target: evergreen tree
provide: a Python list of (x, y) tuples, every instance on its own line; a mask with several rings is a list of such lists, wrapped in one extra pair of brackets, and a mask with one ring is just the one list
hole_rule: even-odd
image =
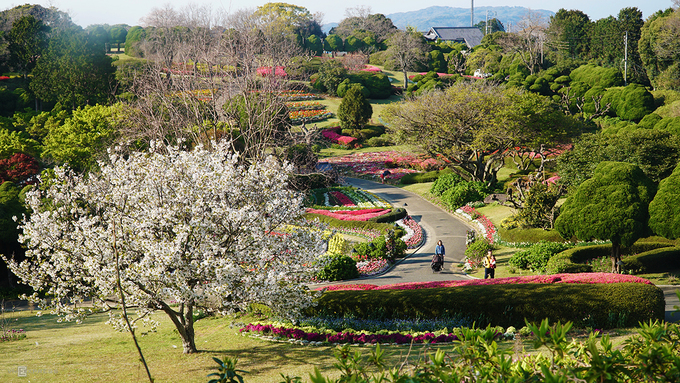
[(338, 118), (340, 119), (342, 127), (352, 129), (356, 131), (362, 128), (369, 120), (373, 112), (372, 107), (361, 92), (361, 86), (352, 86), (347, 91), (343, 98), (338, 110)]

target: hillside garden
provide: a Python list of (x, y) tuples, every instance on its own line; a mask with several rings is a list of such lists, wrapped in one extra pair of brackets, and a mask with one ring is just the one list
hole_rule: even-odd
[[(547, 25), (533, 25), (529, 17), (519, 32), (506, 32), (499, 21), (478, 47), (425, 39), (414, 30), (399, 31), (385, 16), (358, 9), (325, 36), (316, 17), (303, 7), (282, 3), (270, 3), (232, 18), (204, 23), (197, 13), (154, 9), (145, 20), (146, 26), (76, 26), (63, 11), (27, 5), (2, 12), (0, 78), (0, 235), (4, 297), (31, 296), (31, 302), (2, 303), (2, 381), (12, 381), (23, 366), (37, 380), (66, 381), (116, 380), (292, 382), (519, 381), (678, 381), (678, 326), (664, 322), (664, 293), (654, 285), (680, 283), (678, 179), (680, 155), (677, 54), (678, 10), (659, 11), (645, 20), (636, 8), (623, 8), (617, 16), (592, 22), (579, 11), (560, 10)], [(422, 245), (427, 234), (409, 212), (369, 192), (342, 185), (342, 177), (358, 177), (409, 189), (469, 223), (465, 261), (453, 267), (477, 278), (484, 251), (492, 247), (498, 259), (497, 279), (374, 286), (367, 278), (382, 273)], [(620, 32), (630, 32), (630, 73), (621, 71)], [(583, 33), (576, 40), (563, 31)]]

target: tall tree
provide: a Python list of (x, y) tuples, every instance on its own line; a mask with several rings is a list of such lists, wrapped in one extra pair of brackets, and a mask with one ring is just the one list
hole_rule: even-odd
[(647, 19), (642, 29), (638, 47), (641, 60), (652, 85), (657, 89), (680, 89), (680, 47), (680, 40), (676, 37), (680, 35), (680, 11), (673, 12), (670, 8), (664, 12), (659, 11)]
[(10, 64), (27, 79), (27, 75), (32, 72), (36, 65), (39, 58), (47, 48), (49, 27), (45, 25), (39, 20), (32, 16), (25, 16), (18, 19), (13, 23), (12, 28), (9, 32), (6, 37), (10, 54)]
[(548, 36), (548, 40), (553, 49), (557, 51), (560, 56), (568, 58), (585, 58), (590, 49), (588, 36), (590, 32), (591, 23), (588, 15), (578, 10), (570, 10), (560, 9), (555, 15), (550, 17), (550, 24), (546, 32)]
[(408, 86), (408, 71), (414, 70), (427, 62), (428, 57), (427, 54), (429, 47), (426, 43), (422, 34), (416, 31), (399, 31), (391, 35), (388, 41), (388, 47), (387, 52), (388, 56), (394, 60), (396, 68), (403, 72), (403, 87), (405, 91)]
[(40, 57), (34, 70), (34, 77), (30, 85), (31, 90), (42, 100), (50, 102), (59, 102), (74, 109), (80, 106), (91, 105), (105, 102), (112, 97), (114, 86), (114, 75), (115, 69), (110, 58), (106, 55), (102, 47), (92, 42), (82, 30), (77, 29), (61, 30), (51, 38), (47, 51)]
[[(226, 145), (218, 145), (210, 149), (200, 147), (188, 152), (169, 147), (123, 156), (112, 155), (109, 163), (102, 166), (100, 172), (84, 177), (60, 168), (56, 168), (54, 178), (42, 189), (33, 189), (25, 199), (33, 213), (21, 223), (22, 241), (27, 247), (26, 260), (20, 263), (9, 261), (10, 268), (22, 281), (36, 289), (32, 299), (45, 308), (52, 308), (64, 320), (82, 320), (92, 313), (109, 312), (111, 324), (118, 329), (131, 328), (125, 323), (146, 320), (155, 310), (165, 313), (178, 331), (185, 353), (197, 353), (194, 326), (196, 309), (222, 312), (238, 308), (244, 309), (251, 303), (264, 304), (284, 316), (293, 317), (312, 303), (313, 296), (302, 283), (309, 280), (322, 234), (310, 228), (300, 216), (304, 212), (301, 196), (287, 188), (290, 167), (281, 165), (272, 158), (242, 167)], [(116, 311), (123, 303), (137, 312), (137, 318)], [(76, 303), (92, 301), (92, 310), (83, 310)], [(52, 299), (40, 299), (40, 292), (50, 295)]]
[(531, 74), (538, 72), (541, 68), (543, 61), (545, 34), (547, 23), (542, 14), (535, 12), (531, 12), (524, 15), (518, 24), (518, 28), (517, 32), (502, 34), (500, 41), (505, 51), (516, 53), (518, 57)]
[(595, 239), (612, 241), (611, 259), (612, 263), (612, 272), (620, 272), (621, 246), (627, 247), (632, 245), (636, 240), (648, 234), (649, 206), (656, 192), (656, 185), (635, 165), (626, 163), (604, 161), (597, 166), (592, 178), (582, 183), (561, 207), (561, 213), (555, 222), (555, 227), (563, 238), (568, 239), (574, 237), (585, 241)]
[(512, 92), (516, 90), (505, 90), (499, 86), (480, 82), (471, 83), (458, 82), (443, 91), (432, 91), (402, 102), (390, 104), (382, 113), (382, 117), (389, 128), (394, 130), (401, 142), (414, 145), (433, 156), (441, 155), (451, 160), (456, 169), (463, 169), (471, 180), (494, 184), (498, 170), (504, 166), (504, 159), (509, 149), (521, 144), (521, 125), (512, 117), (521, 115), (511, 113), (512, 103), (506, 92)]

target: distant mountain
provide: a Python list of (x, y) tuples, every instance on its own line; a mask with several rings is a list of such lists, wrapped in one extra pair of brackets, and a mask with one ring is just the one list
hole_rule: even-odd
[[(431, 27), (435, 26), (442, 27), (463, 27), (470, 26), (470, 8), (458, 8), (443, 6), (433, 6), (427, 8), (415, 11), (394, 13), (385, 15), (399, 28), (403, 29), (407, 26), (411, 26), (415, 27), (420, 31), (427, 31)], [(555, 13), (548, 10), (538, 10), (515, 6), (483, 6), (474, 8), (474, 24), (486, 20), (487, 10), (489, 19), (496, 18), (501, 21), (507, 30), (511, 25), (514, 26), (529, 12), (538, 13), (544, 16), (547, 22)]]

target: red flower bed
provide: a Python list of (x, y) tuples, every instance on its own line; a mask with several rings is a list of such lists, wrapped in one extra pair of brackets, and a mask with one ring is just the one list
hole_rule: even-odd
[(346, 211), (336, 211), (320, 209), (307, 208), (306, 213), (320, 214), (328, 216), (334, 218), (342, 220), (351, 221), (367, 221), (372, 218), (386, 214), (392, 210), (388, 209), (366, 209)]
[(11, 78), (7, 76), (6, 76), (0, 76), (0, 81), (3, 80), (7, 80)]
[[(261, 76), (271, 75), (272, 73), (272, 67), (259, 67), (257, 70), (257, 74)], [(287, 74), (283, 66), (276, 66), (274, 70), (274, 75), (283, 77), (288, 75)]]
[[(442, 281), (403, 283), (379, 286), (370, 284), (350, 285), (333, 285), (325, 287), (320, 287), (315, 290), (404, 290), (430, 288), (453, 287), (461, 286), (482, 285), (519, 284), (525, 284), (530, 283), (539, 284), (562, 283), (582, 283), (586, 284), (605, 283), (635, 283), (652, 284), (649, 280), (635, 276), (622, 274), (602, 273), (579, 273), (575, 274), (566, 274), (544, 275), (514, 277), (491, 279), (480, 279), (457, 281)], [(360, 286), (360, 288), (351, 286)]]
[(356, 207), (356, 204), (347, 196), (343, 193), (339, 191), (331, 191), (330, 194), (333, 195), (342, 206), (352, 207)]

